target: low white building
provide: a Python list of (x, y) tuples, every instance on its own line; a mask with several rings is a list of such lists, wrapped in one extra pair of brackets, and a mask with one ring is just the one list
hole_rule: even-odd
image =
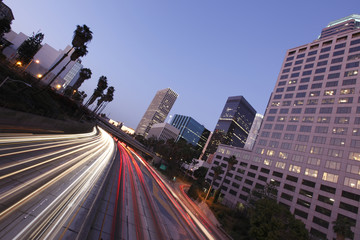
[(180, 132), (180, 130), (171, 125), (167, 123), (160, 123), (152, 125), (152, 126), (146, 138), (154, 137), (159, 140), (163, 140), (166, 141), (169, 139), (176, 139), (178, 135)]

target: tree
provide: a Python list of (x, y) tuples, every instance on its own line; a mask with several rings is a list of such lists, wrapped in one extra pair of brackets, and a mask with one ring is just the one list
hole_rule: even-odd
[(70, 59), (62, 68), (53, 78), (47, 85), (48, 86), (50, 86), (55, 80), (66, 68), (71, 61), (75, 61), (76, 60), (80, 57), (86, 56), (85, 55), (89, 52), (87, 51), (87, 47), (85, 44), (84, 46), (76, 47), (72, 54), (71, 53)]
[(219, 165), (217, 166), (212, 168), (212, 169), (214, 172), (214, 174), (213, 179), (211, 183), (207, 194), (205, 198), (205, 202), (206, 200), (207, 199), (212, 188), (213, 184), (218, 177), (221, 173), (223, 171), (221, 166)]
[[(86, 44), (92, 40), (92, 33), (89, 28), (85, 25), (81, 26), (77, 25), (76, 29), (74, 32), (74, 34), (72, 42), (72, 48), (69, 49), (67, 53), (64, 54), (62, 58), (47, 71), (39, 80), (43, 79), (63, 61), (74, 48), (77, 48), (79, 53), (81, 50), (83, 53), (84, 48), (83, 48)], [(75, 54), (74, 57), (76, 56)]]
[(102, 95), (98, 101), (97, 105), (93, 112), (96, 113), (96, 111), (100, 109), (106, 101), (107, 103), (113, 101), (114, 92), (115, 90), (113, 86), (112, 88), (112, 86), (107, 89), (107, 93)]
[(39, 32), (37, 34), (33, 33), (33, 35), (24, 41), (19, 47), (17, 51), (18, 55), (17, 59), (23, 63), (25, 65), (30, 63), (34, 56), (40, 49), (42, 47), (41, 44), (44, 38), (44, 34)]
[(348, 218), (344, 217), (340, 217), (338, 216), (336, 220), (332, 222), (333, 224), (333, 230), (336, 234), (337, 235), (336, 239), (339, 240), (345, 240), (345, 238), (351, 238), (353, 237), (353, 233), (351, 229), (352, 224), (351, 223)]
[(2, 18), (1, 20), (0, 18), (0, 37), (3, 37), (4, 34), (10, 32), (11, 28), (12, 21), (10, 21), (10, 20), (6, 18)]
[(276, 200), (277, 196), (277, 190), (275, 182), (271, 181), (270, 183), (265, 183), (267, 184), (263, 187), (265, 188), (257, 188), (253, 189), (248, 199), (248, 207), (250, 208), (254, 207), (255, 203), (260, 199), (269, 199)]
[(215, 194), (214, 199), (214, 203), (216, 203), (217, 202), (219, 197), (221, 193), (221, 190), (222, 186), (227, 174), (238, 161), (237, 161), (235, 156), (233, 155), (231, 156), (227, 159), (225, 159), (227, 162), (227, 168), (223, 178), (222, 179), (221, 183)]
[(253, 239), (262, 240), (294, 239), (304, 240), (309, 239), (309, 234), (305, 227), (304, 223), (300, 220), (296, 219), (286, 207), (279, 205), (276, 201), (272, 199), (265, 198), (258, 200), (255, 204), (255, 208), (250, 210), (250, 227), (249, 234)]
[(77, 80), (73, 86), (72, 89), (77, 91), (80, 86), (81, 86), (84, 81), (91, 78), (92, 73), (90, 69), (88, 68), (82, 68), (80, 71), (79, 76)]
[(85, 106), (88, 106), (92, 104), (97, 98), (102, 96), (103, 92), (107, 87), (108, 86), (107, 79), (105, 76), (101, 76), (98, 81), (97, 87), (94, 91), (92, 95), (89, 99)]

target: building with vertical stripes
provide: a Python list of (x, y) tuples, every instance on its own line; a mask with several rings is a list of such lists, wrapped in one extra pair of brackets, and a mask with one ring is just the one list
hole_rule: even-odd
[(336, 235), (333, 230), (333, 222), (338, 218), (346, 218), (352, 223), (353, 239), (360, 239), (360, 103), (360, 15), (352, 15), (330, 23), (323, 29), (319, 38), (310, 43), (290, 49), (286, 53), (260, 128), (259, 133), (252, 151), (221, 144), (217, 149), (212, 165), (206, 176), (207, 180), (211, 181), (214, 174), (211, 169), (217, 165), (226, 167), (228, 157), (235, 155), (238, 162), (225, 177), (223, 173), (214, 184), (215, 188), (223, 178), (222, 202), (233, 207), (246, 203), (252, 190), (263, 188), (272, 181), (277, 187), (277, 201), (288, 208), (296, 217), (304, 222), (311, 235), (316, 239), (335, 239)]

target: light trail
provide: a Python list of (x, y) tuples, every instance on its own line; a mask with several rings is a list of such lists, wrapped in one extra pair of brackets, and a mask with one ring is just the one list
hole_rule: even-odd
[[(1, 179), (20, 179), (27, 175), (27, 181), (17, 181), (21, 184), (4, 191), (4, 186), (0, 187), (0, 205), (5, 207), (0, 214), (0, 238), (23, 239), (61, 239), (73, 221), (78, 218), (79, 210), (88, 200), (91, 191), (97, 187), (97, 183), (112, 165), (116, 151), (115, 144), (111, 136), (101, 129), (98, 131), (94, 129), (91, 133), (85, 134), (63, 135), (48, 135), (44, 138), (37, 136), (14, 136), (0, 137), (1, 146), (15, 144), (17, 140), (25, 144), (35, 141), (45, 141), (39, 144), (35, 144), (38, 152), (34, 151), (37, 156), (15, 162), (11, 164), (1, 166), (0, 170), (10, 170), (15, 167), (21, 169), (16, 169), (12, 172), (0, 176)], [(19, 230), (16, 223), (5, 224), (11, 216), (17, 216), (22, 226)], [(51, 147), (64, 148), (47, 154), (40, 154), (49, 147), (51, 151)], [(46, 194), (53, 193), (55, 197), (46, 198), (46, 201), (41, 199)], [(20, 152), (25, 148), (15, 146), (12, 150)], [(40, 198), (41, 204), (34, 207)], [(46, 142), (57, 141), (52, 145)], [(71, 146), (68, 144), (79, 144), (76, 146)], [(60, 144), (58, 139), (64, 139)], [(5, 146), (6, 151), (11, 149)], [(30, 209), (34, 211), (28, 213)]]

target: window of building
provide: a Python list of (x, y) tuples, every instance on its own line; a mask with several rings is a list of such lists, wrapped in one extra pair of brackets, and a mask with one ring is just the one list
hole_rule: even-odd
[(355, 201), (360, 202), (360, 195), (358, 194), (353, 193), (346, 191), (343, 190), (342, 193), (342, 197), (344, 197), (348, 199), (354, 200)]
[(324, 228), (328, 229), (329, 225), (329, 222), (326, 221), (315, 216), (313, 218), (313, 222), (320, 226), (324, 227)]
[(312, 177), (317, 178), (318, 174), (318, 170), (307, 168), (305, 170), (305, 175)]
[(331, 81), (326, 83), (326, 87), (333, 87), (338, 86), (338, 81)]
[(355, 88), (343, 88), (345, 89), (341, 89), (340, 93), (341, 95), (354, 94), (355, 92)]
[(322, 83), (315, 83), (311, 85), (311, 89), (315, 89), (320, 88), (322, 87)]
[(326, 126), (316, 126), (315, 129), (315, 133), (327, 133), (328, 131), (328, 127)]
[(317, 75), (319, 76), (314, 76), (313, 81), (320, 81), (324, 79), (324, 75)]
[(293, 97), (293, 93), (289, 93), (284, 95), (284, 99), (288, 99)]
[(295, 66), (297, 67), (293, 67), (292, 71), (299, 71), (301, 68), (301, 66)]
[(351, 187), (352, 188), (360, 189), (360, 180), (347, 177), (345, 177), (344, 181), (344, 185), (347, 186)]
[(308, 99), (307, 104), (308, 105), (317, 105), (318, 103), (318, 99)]
[(306, 59), (306, 62), (310, 62), (315, 61), (316, 57), (310, 57)]
[(337, 124), (349, 124), (349, 122), (350, 118), (348, 117), (335, 117), (334, 123)]
[[(352, 103), (353, 101), (353, 97), (342, 97), (344, 98), (339, 98), (338, 103), (342, 104), (347, 103)], [(351, 112), (351, 109), (350, 110)]]
[(283, 177), (283, 174), (279, 172), (275, 171), (273, 171), (273, 176), (275, 176), (281, 178)]
[(343, 57), (339, 57), (337, 58), (333, 58), (331, 62), (331, 64), (338, 63), (342, 62), (343, 61)]
[(323, 148), (322, 147), (312, 146), (310, 149), (310, 154), (317, 154), (321, 155), (323, 152)]
[(334, 49), (337, 49), (342, 48), (346, 46), (346, 43), (343, 43), (335, 45)]
[(288, 125), (287, 124), (286, 131), (296, 131), (297, 127), (297, 125)]
[(302, 184), (302, 185), (307, 186), (313, 188), (315, 188), (316, 183), (315, 182), (303, 179)]
[(307, 163), (311, 165), (318, 166), (320, 165), (321, 161), (319, 158), (311, 157), (309, 157)]
[(297, 199), (297, 204), (307, 208), (310, 208), (310, 202), (300, 199)]
[[(314, 121), (314, 117), (312, 116), (305, 116), (307, 117), (303, 117), (302, 122), (309, 123), (313, 123)], [(310, 113), (306, 111), (308, 110), (306, 109), (305, 109), (305, 113)], [(315, 111), (314, 112), (315, 114)]]
[(283, 101), (282, 104), (282, 106), (290, 106), (291, 105), (291, 101)]
[(284, 139), (287, 140), (293, 140), (294, 138), (294, 134), (289, 133), (285, 133), (284, 135)]
[(315, 70), (315, 74), (322, 73), (326, 71), (326, 67), (322, 68), (319, 68)]
[(332, 112), (332, 107), (321, 107), (319, 111), (320, 114), (331, 114)]
[(348, 164), (347, 167), (346, 172), (355, 174), (360, 175), (360, 166), (356, 165), (354, 165)]
[(322, 54), (324, 55), (320, 55), (319, 58), (320, 59), (324, 59), (329, 57), (329, 54)]
[(337, 112), (335, 113), (340, 114), (347, 114), (351, 113), (351, 107), (338, 107), (337, 110)]
[(327, 155), (332, 157), (341, 158), (342, 158), (343, 154), (343, 150), (335, 149), (328, 149), (328, 153)]
[(283, 142), (282, 144), (281, 142), (281, 149), (291, 149), (291, 145), (293, 144), (287, 142)]
[(299, 194), (305, 196), (309, 198), (312, 198), (313, 196), (313, 192), (308, 191), (303, 189), (300, 189)]
[(337, 183), (338, 179), (338, 175), (326, 172), (324, 172), (322, 178), (322, 180), (331, 182), (336, 183)]
[(309, 95), (311, 97), (321, 96), (320, 95), (320, 91), (311, 91)]
[(334, 134), (341, 135), (346, 135), (347, 133), (347, 129), (349, 128), (343, 127), (335, 127), (332, 129), (332, 133)]
[(302, 110), (302, 108), (292, 108), (291, 113), (294, 114), (300, 114)]
[(307, 219), (308, 215), (309, 214), (301, 210), (297, 209), (295, 209), (294, 212), (294, 214), (302, 218)]
[(359, 67), (359, 61), (355, 62), (347, 63), (346, 65), (346, 69), (350, 68), (354, 68)]
[(328, 209), (320, 206), (316, 206), (315, 211), (320, 213), (322, 214), (330, 217), (331, 215), (331, 210)]
[(356, 79), (346, 79), (345, 81), (344, 79), (342, 84), (343, 86), (350, 85), (355, 85), (356, 83)]
[(344, 146), (346, 141), (346, 139), (344, 138), (331, 138), (330, 141), (330, 145), (339, 146)]
[(340, 208), (350, 212), (355, 213), (357, 214), (358, 212), (358, 207), (354, 206), (353, 205), (342, 202), (340, 202), (339, 206)]
[(285, 169), (286, 163), (279, 161), (277, 163), (276, 161), (275, 167), (282, 169)]
[(285, 193), (282, 193), (280, 197), (286, 200), (291, 201), (292, 201), (293, 197), (293, 196), (290, 195)]
[(298, 90), (306, 90), (308, 87), (308, 85), (300, 85), (298, 88)]
[(288, 184), (284, 184), (284, 189), (286, 189), (290, 191), (295, 192), (296, 188), (297, 187)]
[(319, 195), (318, 198), (318, 200), (327, 204), (332, 205), (333, 205), (335, 200), (331, 198), (321, 195)]
[(355, 52), (360, 51), (360, 46), (356, 46), (358, 47), (353, 47), (349, 49), (349, 53), (351, 53)]
[(306, 83), (310, 81), (310, 77), (305, 77), (304, 79), (303, 77), (300, 81), (300, 83)]
[(329, 117), (322, 116), (318, 117), (318, 118), (317, 122), (320, 123), (330, 123), (330, 119), (332, 118)]
[(287, 159), (288, 157), (288, 153), (284, 152), (279, 152), (279, 158), (283, 159)]
[(332, 74), (328, 74), (328, 79), (332, 79), (339, 78), (340, 77), (340, 73), (330, 73)]
[[(299, 117), (297, 116), (291, 116), (290, 115), (289, 122), (299, 122)], [(290, 125), (293, 126), (295, 125)]]
[(334, 104), (335, 100), (335, 98), (325, 98), (321, 100), (323, 101), (320, 103), (324, 105), (329, 104)]
[(280, 122), (285, 122), (286, 120), (286, 116), (278, 116), (277, 121)]
[(346, 50), (337, 50), (339, 51), (336, 51), (333, 53), (333, 57), (343, 55), (345, 51)]
[(355, 136), (360, 136), (360, 128), (354, 128), (352, 132), (352, 135)]
[(360, 54), (352, 54), (354, 55), (349, 55), (347, 59), (348, 61), (360, 59)]
[(360, 161), (360, 152), (350, 152), (349, 155), (348, 159), (353, 160)]
[(326, 140), (326, 137), (320, 136), (313, 136), (313, 138), (312, 143), (323, 144), (325, 144)]
[(335, 66), (331, 66), (329, 70), (330, 71), (336, 71), (341, 70), (341, 66), (343, 65), (333, 65)]
[(350, 70), (352, 71), (347, 71), (344, 73), (344, 77), (356, 76), (358, 74), (358, 70)]

